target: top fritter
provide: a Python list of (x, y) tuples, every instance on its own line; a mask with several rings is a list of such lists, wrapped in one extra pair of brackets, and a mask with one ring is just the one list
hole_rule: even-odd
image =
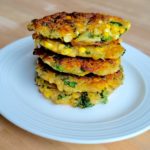
[(108, 43), (111, 41), (119, 39), (120, 36), (127, 31), (130, 27), (130, 22), (121, 18), (113, 16), (105, 15), (106, 14), (92, 13), (81, 13), (75, 12), (71, 13), (61, 12), (60, 13), (56, 13), (52, 15), (47, 16), (41, 19), (36, 19), (32, 20), (30, 24), (28, 26), (28, 30), (33, 30), (38, 34), (43, 36), (44, 37), (52, 39), (59, 39), (66, 43), (70, 42), (74, 45), (100, 45)]

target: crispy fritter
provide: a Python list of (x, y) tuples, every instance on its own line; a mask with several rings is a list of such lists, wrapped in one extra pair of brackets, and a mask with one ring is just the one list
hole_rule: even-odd
[(106, 89), (107, 91), (111, 91), (121, 85), (123, 80), (123, 74), (122, 70), (119, 71), (113, 74), (108, 75), (104, 76), (100, 76), (90, 75), (82, 77), (77, 76), (73, 75), (66, 74), (64, 73), (60, 73), (53, 70), (47, 65), (40, 61), (39, 61), (36, 66), (36, 71), (38, 75), (38, 76), (52, 84), (56, 84), (57, 87), (59, 91), (76, 92), (85, 92), (83, 91), (92, 92), (98, 92)]
[(56, 13), (52, 15), (50, 15), (40, 19), (36, 19), (32, 20), (30, 24), (27, 25), (28, 30), (34, 31), (40, 35), (52, 39), (60, 39), (66, 43), (71, 42), (75, 45), (84, 45), (82, 44), (88, 45), (92, 45), (95, 43), (99, 43), (100, 45), (104, 43), (108, 43), (109, 42), (117, 39), (130, 28), (130, 22), (121, 18), (114, 16), (110, 16), (105, 14), (95, 13), (83, 13), (75, 12), (71, 13), (63, 12), (59, 12), (61, 13)]
[(80, 76), (84, 76), (90, 73), (91, 73), (102, 76), (109, 74), (112, 74), (116, 72), (120, 69), (120, 59), (116, 59), (112, 60), (112, 59), (105, 60), (99, 59), (100, 60), (95, 60), (88, 58), (87, 59), (83, 58), (75, 57), (77, 58), (69, 57), (68, 57), (60, 55), (47, 51), (42, 48), (38, 49), (35, 49), (33, 54), (39, 56), (45, 64), (47, 64), (55, 70), (66, 73), (73, 74)]
[(62, 42), (54, 40), (47, 39), (45, 38), (41, 38), (35, 34), (34, 33), (33, 37), (35, 40), (36, 45), (40, 45), (46, 48), (47, 49), (52, 51), (58, 54), (59, 54), (72, 57), (80, 56), (81, 57), (92, 58), (96, 60), (99, 59), (116, 59), (120, 57), (124, 54), (125, 50), (121, 45), (119, 40), (114, 41), (102, 46), (73, 46), (70, 44), (66, 44)]
[(107, 103), (108, 99), (107, 97), (111, 93), (105, 90), (104, 90), (100, 92), (78, 92), (70, 93), (72, 92), (59, 91), (56, 86), (55, 84), (51, 84), (44, 80), (39, 77), (36, 77), (36, 83), (39, 89), (39, 90), (46, 98), (50, 100), (56, 104), (65, 104), (70, 105), (74, 107), (77, 107), (84, 108), (93, 106), (98, 103)]

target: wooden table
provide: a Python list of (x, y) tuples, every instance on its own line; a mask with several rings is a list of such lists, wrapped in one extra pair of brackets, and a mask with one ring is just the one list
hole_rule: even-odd
[[(124, 41), (140, 49), (149, 56), (150, 54), (149, 42), (150, 38), (150, 1), (146, 0), (114, 0), (110, 1), (106, 0), (102, 2), (103, 1), (97, 0), (40, 0), (33, 1), (29, 0), (0, 0), (0, 48), (11, 42), (16, 40), (20, 38), (31, 34), (26, 29), (26, 25), (31, 19), (41, 17), (45, 15), (59, 11), (85, 11), (100, 12), (104, 12), (123, 17), (129, 19), (132, 23), (132, 27), (130, 31), (124, 36)], [(150, 150), (150, 131), (131, 139), (113, 143), (106, 144), (88, 145), (72, 144), (64, 143), (46, 139), (36, 136), (21, 129), (17, 127), (5, 119), (0, 115), (0, 150), (48, 150), (52, 149), (59, 150), (77, 150), (75, 149), (84, 150), (139, 150)]]

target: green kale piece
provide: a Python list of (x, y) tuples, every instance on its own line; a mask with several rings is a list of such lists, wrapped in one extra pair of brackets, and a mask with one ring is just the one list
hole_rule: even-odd
[(61, 99), (65, 98), (67, 95), (63, 93), (61, 95), (60, 93), (57, 97), (58, 100)]
[(67, 80), (69, 79), (64, 79), (64, 84), (69, 86), (73, 88), (75, 88), (75, 87), (77, 84), (77, 82), (71, 81)]
[(108, 101), (108, 91), (104, 90), (102, 90), (101, 94), (100, 92), (101, 99), (101, 103), (106, 104)]
[(63, 70), (62, 66), (58, 65), (57, 63), (53, 68), (58, 71), (62, 72)]
[(79, 99), (78, 98), (79, 101), (77, 105), (78, 107), (83, 108), (92, 107), (94, 104), (91, 103), (89, 97), (88, 98), (88, 93), (86, 92), (82, 92), (82, 93)]
[(84, 52), (88, 55), (92, 53), (89, 51)]
[(114, 25), (120, 26), (124, 26), (119, 22), (111, 21), (110, 23)]
[(105, 37), (103, 36), (101, 39), (102, 43), (103, 42), (111, 41), (112, 39), (112, 37), (111, 36)]

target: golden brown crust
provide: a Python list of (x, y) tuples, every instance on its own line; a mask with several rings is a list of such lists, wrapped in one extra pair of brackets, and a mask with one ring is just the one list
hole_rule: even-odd
[(89, 58), (85, 59), (86, 58), (76, 57), (76, 58), (64, 56), (49, 52), (42, 48), (38, 49), (36, 49), (34, 50), (34, 54), (37, 55), (41, 58), (43, 62), (47, 64), (55, 70), (66, 73), (73, 74), (80, 76), (83, 76), (88, 74), (91, 73), (102, 76), (109, 74), (111, 74), (117, 72), (120, 68), (120, 59), (113, 59), (115, 60), (110, 59), (104, 60), (100, 59), (98, 60), (94, 60)]
[(47, 81), (50, 83), (56, 84), (58, 89), (58, 90), (62, 91), (73, 92), (85, 92), (83, 91), (92, 92), (96, 92), (107, 89), (109, 92), (109, 90), (111, 91), (121, 85), (123, 80), (123, 73), (121, 70), (113, 74), (108, 75), (104, 76), (95, 76), (93, 75), (81, 77), (73, 75), (66, 74), (60, 73), (50, 69), (46, 64), (45, 66), (42, 62), (38, 62), (36, 67), (36, 71), (38, 75), (38, 76)]
[[(65, 42), (71, 42), (75, 44), (79, 44), (84, 43), (88, 45), (90, 45), (96, 42), (97, 43), (106, 43), (113, 40), (119, 39), (120, 36), (130, 28), (130, 23), (127, 21), (115, 16), (105, 15), (107, 14), (93, 13), (83, 13), (75, 12), (71, 13), (61, 12), (55, 14), (44, 17), (40, 19), (34, 19), (28, 26), (28, 30), (33, 30), (37, 33), (44, 36), (45, 37), (53, 39), (60, 39)], [(117, 24), (117, 29), (116, 27)]]

